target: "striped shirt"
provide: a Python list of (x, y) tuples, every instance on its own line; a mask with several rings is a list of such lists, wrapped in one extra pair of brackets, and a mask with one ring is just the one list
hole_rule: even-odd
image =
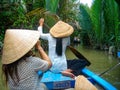
[(41, 86), (41, 82), (40, 84), (41, 77), (38, 76), (37, 71), (40, 70), (44, 72), (45, 71), (48, 69), (48, 63), (45, 61), (40, 59), (40, 58), (29, 56), (31, 57), (29, 57), (25, 60), (21, 60), (19, 64), (18, 65), (18, 74), (20, 79), (19, 84), (18, 82), (16, 86), (11, 78), (9, 78), (9, 80), (8, 85), (10, 89), (11, 90), (44, 90), (43, 86), (42, 88)]

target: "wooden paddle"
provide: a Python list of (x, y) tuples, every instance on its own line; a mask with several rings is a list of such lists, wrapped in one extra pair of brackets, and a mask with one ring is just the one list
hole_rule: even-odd
[(77, 57), (80, 59), (87, 61), (88, 64), (87, 65), (88, 67), (91, 63), (91, 62), (87, 60), (89, 59), (86, 58), (79, 52), (73, 47), (72, 46), (68, 46), (68, 47), (75, 55)]

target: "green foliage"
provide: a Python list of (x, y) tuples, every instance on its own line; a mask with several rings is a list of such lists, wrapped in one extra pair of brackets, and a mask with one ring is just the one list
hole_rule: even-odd
[[(103, 36), (102, 35), (102, 34), (104, 30), (104, 26), (102, 25), (104, 25), (103, 21), (104, 23), (103, 12), (102, 6), (103, 7), (102, 1), (104, 0), (95, 0), (92, 6), (91, 11), (92, 14), (91, 17), (93, 25), (93, 29), (95, 33), (95, 36), (97, 44), (100, 44)], [(103, 30), (102, 31), (102, 29), (103, 29)]]
[[(0, 41), (3, 42), (4, 34), (5, 34), (5, 30), (9, 28), (14, 28), (33, 29), (37, 29), (39, 19), (42, 17), (46, 18), (45, 19), (45, 28), (46, 32), (48, 28), (48, 31), (58, 20), (62, 20), (70, 24), (74, 27), (75, 30), (73, 34), (71, 35), (76, 36), (77, 36), (80, 34), (82, 41), (86, 41), (85, 43), (89, 45), (96, 45), (96, 44), (100, 46), (105, 44), (112, 45), (110, 44), (115, 44), (115, 46), (119, 48), (120, 46), (120, 30), (119, 32), (120, 26), (120, 18), (119, 20), (120, 12), (120, 8), (115, 1), (119, 2), (117, 1), (119, 0), (94, 0), (92, 7), (90, 8), (84, 5), (80, 5), (80, 7), (79, 8), (79, 3), (76, 3), (77, 0), (23, 0), (22, 2), (18, 0), (16, 1), (17, 0), (2, 1), (4, 0), (0, 1), (0, 18), (2, 22), (0, 22)], [(81, 26), (81, 30), (79, 26), (79, 24)], [(80, 21), (79, 22), (79, 23), (76, 22)]]
[[(29, 18), (35, 18), (36, 19), (36, 21), (34, 21), (37, 24), (41, 16), (43, 18), (45, 19), (45, 27), (46, 29), (50, 29), (50, 27), (52, 27), (59, 20), (59, 17), (56, 14), (54, 14), (46, 10), (45, 8), (38, 8), (29, 12), (29, 13), (26, 14), (28, 18), (29, 17)], [(34, 26), (36, 26), (35, 24)], [(37, 22), (36, 22), (37, 21)]]
[(120, 29), (119, 31), (120, 22), (116, 22), (115, 35), (116, 36), (115, 39), (115, 45), (117, 50), (120, 50)]
[(32, 26), (28, 25), (29, 23), (28, 19), (25, 14), (23, 7), (20, 5), (17, 9), (16, 11), (18, 16), (18, 19), (17, 17), (16, 22), (15, 20), (12, 26), (14, 28), (26, 28), (26, 29), (31, 27)]
[(113, 44), (117, 47), (119, 47), (120, 45), (120, 39), (119, 41), (120, 36), (119, 25), (120, 27), (119, 20), (119, 8), (115, 1), (116, 0), (94, 0), (94, 1), (91, 8), (88, 8), (88, 7), (84, 5), (80, 5), (79, 24), (80, 22), (81, 30), (81, 38), (83, 42), (84, 40), (84, 43), (88, 43), (88, 46), (90, 42), (90, 45), (93, 44), (93, 46), (100, 46), (98, 47), (103, 48), (105, 44), (106, 45), (113, 45)]
[(85, 6), (81, 4), (79, 8), (80, 8), (79, 18), (79, 22), (81, 27), (81, 34), (80, 32), (81, 36), (81, 37), (83, 45), (92, 45), (92, 42), (91, 42), (93, 38), (92, 25), (90, 15), (88, 12), (91, 10), (87, 7), (89, 6)]
[(11, 4), (5, 3), (1, 3), (1, 5), (0, 10), (1, 8), (0, 13), (0, 20), (1, 18), (0, 27), (0, 41), (3, 42), (3, 40), (5, 32), (6, 29), (10, 28), (13, 23), (16, 19), (14, 18), (17, 18), (16, 14), (16, 10), (15, 10), (18, 5), (19, 4), (13, 3), (9, 3)]
[(77, 18), (79, 10), (78, 9), (79, 4), (75, 3), (77, 0), (60, 0), (59, 5), (59, 7), (57, 13), (58, 15), (63, 21), (70, 22), (77, 20), (78, 20), (78, 16)]
[(59, 7), (57, 11), (57, 15), (61, 18), (59, 19), (62, 20), (73, 26), (74, 30), (74, 32), (71, 37), (71, 40), (73, 40), (74, 36), (78, 36), (80, 33), (80, 27), (78, 21), (79, 16), (78, 18), (79, 14), (78, 16), (79, 11), (78, 6), (79, 8), (79, 3), (76, 3), (77, 0), (59, 0)]
[(26, 9), (27, 7), (27, 12), (29, 12), (37, 8), (44, 8), (45, 6), (45, 0), (23, 0), (25, 4)]
[[(106, 39), (108, 41), (106, 41), (110, 46), (111, 44), (111, 43), (118, 47), (117, 44), (118, 43), (117, 38), (118, 37), (120, 32), (119, 31), (118, 26), (119, 26), (118, 22), (119, 18), (118, 6), (114, 0), (109, 0), (111, 1), (106, 1), (105, 6), (106, 7), (105, 12), (105, 33), (107, 33), (107, 35), (108, 35)], [(112, 39), (110, 38), (115, 37)]]
[(45, 0), (46, 2), (46, 8), (47, 10), (53, 12), (51, 13), (56, 13), (56, 11), (58, 7), (59, 0)]
[(118, 7), (115, 2), (114, 0), (94, 0), (91, 10), (91, 18), (93, 26), (93, 28), (95, 35), (96, 40), (95, 42), (100, 46), (105, 44), (110, 45), (114, 43), (114, 44), (116, 43), (115, 41), (116, 35), (115, 36), (116, 29), (118, 32), (118, 28), (117, 30), (116, 27), (117, 24), (116, 24), (118, 21)]

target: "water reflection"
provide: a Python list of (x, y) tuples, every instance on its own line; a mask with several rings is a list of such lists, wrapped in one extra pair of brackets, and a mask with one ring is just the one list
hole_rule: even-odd
[[(74, 47), (82, 54), (92, 63), (88, 68), (94, 72), (99, 75), (107, 70), (109, 72), (104, 73), (101, 77), (102, 77), (108, 81), (112, 84), (117, 88), (120, 89), (120, 64), (118, 65), (117, 65), (120, 61), (120, 60), (119, 60), (111, 55), (109, 55), (107, 51), (93, 50), (94, 49), (85, 48), (80, 45), (75, 45)], [(76, 58), (74, 54), (68, 49), (67, 50), (66, 54), (68, 59), (71, 59)], [(111, 69), (111, 70), (108, 70), (110, 68), (111, 67), (112, 67), (115, 66), (117, 67)]]

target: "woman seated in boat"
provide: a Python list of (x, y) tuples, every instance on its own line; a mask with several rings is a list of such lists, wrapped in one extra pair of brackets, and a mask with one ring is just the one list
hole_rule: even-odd
[[(52, 64), (50, 59), (45, 52), (41, 46), (39, 41), (38, 40), (40, 36), (39, 32), (38, 31), (26, 30), (7, 30), (5, 35), (3, 51), (2, 58), (2, 70), (5, 76), (6, 83), (9, 87), (10, 90), (46, 90), (45, 84), (41, 83), (40, 84), (41, 76), (38, 76), (37, 71), (41, 70), (41, 71), (45, 72), (46, 71), (50, 68)], [(34, 57), (32, 52), (31, 50), (34, 46), (34, 44), (37, 49), (41, 57), (42, 58), (36, 57)]]
[(52, 72), (57, 73), (61, 73), (66, 76), (72, 77), (73, 78), (81, 73), (81, 71), (80, 70), (86, 66), (87, 65), (89, 65), (87, 64), (89, 63), (84, 60), (67, 60), (66, 57), (65, 53), (66, 49), (67, 46), (70, 45), (70, 36), (73, 32), (74, 31), (72, 26), (62, 21), (58, 21), (50, 30), (49, 32), (51, 33), (43, 33), (43, 29), (42, 28), (44, 23), (44, 19), (42, 17), (39, 21), (39, 25), (38, 29), (40, 33), (41, 39), (48, 40), (48, 48), (49, 46), (48, 53), (50, 58), (52, 62), (52, 67), (50, 69)]

